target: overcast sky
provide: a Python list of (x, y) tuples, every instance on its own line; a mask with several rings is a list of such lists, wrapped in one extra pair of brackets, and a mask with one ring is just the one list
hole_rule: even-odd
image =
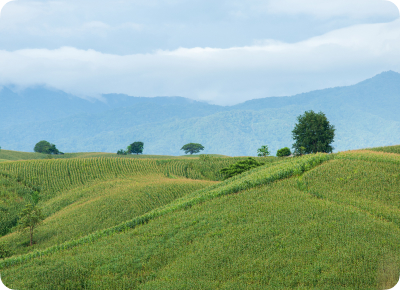
[(395, 4), (384, 0), (112, 0), (54, 0), (50, 1), (16, 0), (6, 4), (1, 12), (0, 21), (0, 84), (14, 84), (22, 86), (43, 84), (82, 96), (96, 96), (103, 93), (124, 93), (135, 96), (181, 96), (217, 104), (228, 105), (256, 98), (290, 95), (330, 87), (353, 84), (387, 70), (400, 71), (400, 26), (399, 11)]

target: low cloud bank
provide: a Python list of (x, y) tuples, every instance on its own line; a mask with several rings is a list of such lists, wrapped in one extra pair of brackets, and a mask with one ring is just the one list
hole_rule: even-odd
[(124, 93), (137, 96), (155, 96), (176, 95), (223, 105), (233, 104), (256, 98), (287, 95), (335, 86), (352, 84), (386, 70), (394, 70), (400, 72), (400, 19), (389, 23), (360, 25), (333, 31), (326, 34), (296, 43), (287, 43), (267, 40), (257, 45), (224, 49), (214, 48), (181, 48), (171, 51), (162, 50), (147, 54), (119, 55), (106, 54), (92, 50), (81, 50), (70, 47), (63, 47), (55, 50), (41, 49), (27, 49), (12, 51), (0, 51), (0, 83), (27, 86), (37, 84), (44, 84), (82, 96), (93, 96), (103, 93)]

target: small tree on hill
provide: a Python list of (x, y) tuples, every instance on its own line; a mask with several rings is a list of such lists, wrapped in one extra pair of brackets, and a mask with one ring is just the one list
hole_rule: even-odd
[(128, 153), (135, 154), (142, 154), (143, 152), (144, 147), (144, 143), (139, 141), (137, 141), (128, 146), (127, 151)]
[(269, 155), (270, 153), (267, 145), (262, 145), (264, 146), (260, 146), (262, 147), (258, 149), (257, 152), (259, 157), (265, 157)]
[(280, 157), (286, 157), (291, 155), (291, 152), (289, 148), (287, 147), (280, 149), (277, 151), (277, 156)]
[(42, 140), (36, 144), (34, 148), (34, 152), (46, 154), (63, 154), (63, 153), (59, 151), (56, 147), (57, 146), (48, 142), (49, 141)]
[(190, 153), (191, 155), (195, 153), (199, 153), (200, 151), (204, 150), (204, 148), (201, 144), (195, 143), (189, 143), (185, 145), (180, 149), (183, 150), (184, 150), (185, 154), (186, 154)]
[[(295, 152), (301, 155), (304, 154), (315, 153), (319, 152), (330, 153), (333, 151), (333, 147), (330, 145), (334, 142), (335, 130), (334, 126), (330, 124), (323, 112), (317, 113), (311, 110), (312, 111), (307, 111), (302, 115), (297, 118), (298, 122), (292, 132), (295, 143), (293, 145)], [(303, 151), (302, 147), (306, 148)]]
[(29, 229), (30, 237), (30, 246), (34, 245), (33, 244), (33, 233), (35, 228), (44, 220), (44, 216), (42, 214), (41, 209), (31, 204), (27, 204), (20, 215), (20, 217), (18, 229), (22, 231), (28, 228)]

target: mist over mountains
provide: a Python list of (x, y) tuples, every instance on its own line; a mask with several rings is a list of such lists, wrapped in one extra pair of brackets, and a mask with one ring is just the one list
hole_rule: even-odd
[(87, 100), (56, 90), (40, 86), (18, 91), (11, 86), (2, 88), (0, 92), (0, 146), (4, 149), (26, 151), (32, 151), (35, 144), (41, 140), (46, 140), (57, 145), (58, 150), (65, 152), (115, 152), (135, 141), (144, 141), (144, 154), (182, 155), (181, 146), (190, 142), (200, 143), (206, 147), (204, 153), (213, 153), (233, 156), (246, 155), (253, 156), (261, 145), (269, 145), (273, 155), (281, 147), (291, 147), (293, 142), (291, 132), (296, 122), (296, 117), (308, 110), (323, 111), (336, 128), (335, 151), (364, 148), (376, 146), (400, 144), (400, 74), (390, 70), (353, 86), (333, 88), (305, 93), (290, 97), (273, 97), (253, 100), (232, 106), (217, 106), (180, 97), (162, 97), (152, 98), (134, 97), (118, 94), (103, 95), (103, 101), (95, 100)]

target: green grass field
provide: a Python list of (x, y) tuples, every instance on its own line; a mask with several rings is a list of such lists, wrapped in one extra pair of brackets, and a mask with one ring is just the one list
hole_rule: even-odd
[(47, 218), (34, 234), (35, 246), (27, 247), (28, 235), (14, 230), (0, 238), (0, 242), (8, 246), (13, 255), (0, 261), (0, 273), (3, 281), (10, 289), (380, 289), (387, 289), (396, 285), (400, 275), (400, 156), (390, 149), (390, 153), (380, 150), (349, 151), (337, 154), (321, 154), (304, 156), (300, 158), (272, 158), (264, 165), (224, 181), (218, 174), (219, 169), (242, 159), (238, 158), (179, 159), (77, 158), (58, 160), (39, 160), (4, 162), (0, 164), (0, 187), (3, 202), (0, 207), (10, 210), (30, 201), (34, 192), (39, 190), (40, 204)]

